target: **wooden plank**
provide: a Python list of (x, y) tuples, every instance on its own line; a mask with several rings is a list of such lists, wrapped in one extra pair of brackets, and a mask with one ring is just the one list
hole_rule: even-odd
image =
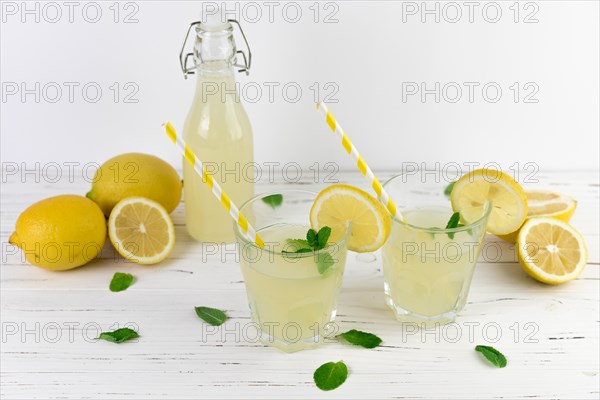
[[(194, 243), (185, 232), (182, 207), (173, 214), (178, 240), (171, 258), (157, 266), (144, 267), (125, 262), (107, 245), (100, 259), (80, 269), (67, 272), (50, 272), (24, 264), (19, 253), (5, 245), (18, 214), (35, 200), (65, 192), (85, 193), (88, 184), (83, 181), (50, 183), (12, 180), (2, 184), (1, 240), (3, 261), (0, 271), (2, 339), (2, 398), (53, 398), (229, 398), (233, 397), (262, 398), (330, 397), (352, 399), (370, 398), (562, 398), (582, 399), (599, 397), (599, 348), (600, 278), (598, 240), (600, 236), (598, 212), (599, 198), (597, 171), (539, 173), (540, 184), (577, 197), (579, 205), (572, 222), (588, 240), (591, 263), (577, 280), (554, 288), (529, 279), (515, 260), (512, 246), (490, 235), (485, 242), (490, 253), (477, 267), (467, 305), (456, 323), (425, 331), (397, 322), (384, 304), (380, 254), (349, 255), (340, 297), (336, 327), (341, 331), (354, 328), (374, 332), (384, 339), (383, 346), (371, 351), (331, 341), (317, 350), (289, 354), (258, 344), (251, 326), (242, 278), (232, 245), (226, 250)], [(321, 363), (343, 359), (351, 369), (347, 383), (327, 395), (314, 387), (312, 373)], [(137, 342), (119, 345), (94, 340), (99, 330), (113, 329), (133, 322), (142, 334)], [(225, 309), (231, 318), (222, 328), (210, 329), (195, 314), (192, 306), (207, 305)], [(494, 346), (506, 354), (510, 365), (501, 371), (490, 366), (473, 349), (475, 345), (494, 342)], [(115, 271), (132, 272), (138, 281), (125, 292), (111, 293), (107, 286)], [(340, 180), (367, 187), (357, 173), (339, 173)], [(257, 191), (289, 187), (289, 182), (257, 184)], [(314, 184), (306, 177), (303, 187), (319, 190), (325, 183)]]

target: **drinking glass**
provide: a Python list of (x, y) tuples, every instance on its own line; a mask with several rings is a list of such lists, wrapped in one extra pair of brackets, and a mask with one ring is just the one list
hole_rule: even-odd
[(405, 219), (393, 218), (390, 236), (382, 249), (384, 280), (384, 290), (387, 305), (392, 309), (398, 320), (415, 322), (423, 324), (427, 327), (437, 324), (452, 322), (466, 302), (476, 263), (480, 253), (491, 208), (489, 202), (483, 206), (480, 218), (469, 224), (450, 229), (445, 228), (453, 212), (448, 194), (444, 193), (446, 187), (462, 175), (459, 171), (429, 170), (413, 169), (392, 177), (383, 186), (394, 201)]
[(259, 195), (242, 204), (241, 211), (255, 228), (265, 243), (265, 248), (261, 249), (247, 239), (236, 224), (234, 227), (252, 320), (260, 332), (260, 340), (265, 344), (290, 352), (316, 347), (332, 328), (331, 322), (335, 319), (339, 292), (346, 260), (348, 232), (337, 243), (330, 243), (323, 250), (294, 253), (299, 245), (288, 239), (305, 239), (309, 225), (309, 212), (316, 196), (313, 192), (301, 190), (283, 190), (278, 192)]

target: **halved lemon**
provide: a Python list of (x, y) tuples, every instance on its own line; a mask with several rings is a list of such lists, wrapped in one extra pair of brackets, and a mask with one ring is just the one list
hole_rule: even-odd
[(331, 240), (336, 242), (342, 239), (351, 223), (352, 226), (348, 242), (348, 249), (357, 252), (371, 252), (380, 248), (388, 238), (391, 227), (391, 217), (383, 205), (375, 198), (366, 192), (353, 186), (342, 184), (336, 184), (328, 187), (319, 193), (312, 206), (310, 213), (310, 222), (313, 229), (317, 230), (327, 225), (332, 229)]
[(175, 240), (175, 234), (173, 224), (166, 210), (158, 202), (142, 197), (130, 197), (120, 201), (113, 209), (109, 217), (108, 228), (109, 237), (117, 252), (127, 259), (140, 264), (155, 264), (165, 259), (173, 249)]
[[(571, 197), (545, 190), (526, 190), (526, 194), (528, 206), (528, 212), (527, 219), (534, 217), (543, 216), (555, 218), (565, 222), (569, 222), (577, 206), (577, 201)], [(500, 238), (513, 243), (516, 242), (519, 230), (506, 235), (499, 235)]]
[(510, 176), (500, 171), (491, 169), (478, 169), (464, 175), (455, 183), (450, 196), (453, 210), (460, 213), (463, 221), (467, 224), (473, 223), (483, 215), (483, 209), (487, 201), (492, 201), (492, 208), (488, 222), (487, 231), (494, 234), (502, 235), (517, 231), (523, 223), (528, 212), (527, 200), (523, 188)]
[(546, 217), (536, 217), (528, 220), (521, 229), (517, 239), (517, 252), (520, 264), (529, 275), (541, 282), (549, 284), (560, 284), (575, 279), (583, 270), (587, 262), (587, 249), (585, 241), (581, 234), (569, 224), (554, 218)]

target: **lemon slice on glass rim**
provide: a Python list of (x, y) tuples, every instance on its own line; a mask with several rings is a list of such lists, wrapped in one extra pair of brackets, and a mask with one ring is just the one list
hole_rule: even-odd
[(488, 222), (487, 231), (497, 235), (504, 235), (518, 230), (524, 222), (528, 212), (527, 198), (521, 185), (508, 175), (498, 170), (486, 169), (477, 169), (464, 175), (454, 184), (450, 197), (453, 210), (460, 212), (462, 220), (467, 224), (477, 221), (483, 214), (487, 201), (491, 202), (492, 208)]
[(314, 202), (310, 212), (310, 219), (311, 227), (316, 230), (324, 226), (328, 226), (332, 229), (331, 240), (340, 241), (350, 226), (351, 231), (348, 240), (348, 249), (357, 252), (371, 252), (380, 248), (388, 238), (391, 228), (391, 217), (385, 208), (377, 199), (366, 192), (351, 185), (336, 184), (328, 187), (320, 192)]

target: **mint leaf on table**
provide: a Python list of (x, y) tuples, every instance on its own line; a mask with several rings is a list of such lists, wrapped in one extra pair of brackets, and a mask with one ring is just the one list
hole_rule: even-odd
[[(456, 213), (453, 213), (448, 222), (446, 226), (446, 229), (452, 229), (457, 228), (460, 224), (459, 225), (460, 217), (460, 213), (458, 212), (454, 212)], [(455, 234), (454, 232), (450, 232), (452, 233), (448, 233), (448, 238), (453, 239)]]
[(262, 198), (263, 203), (264, 202), (273, 208), (276, 208), (282, 204), (283, 200), (283, 195), (279, 194), (274, 194), (272, 195), (266, 196)]
[(489, 346), (481, 345), (476, 345), (475, 350), (483, 354), (483, 356), (495, 366), (499, 368), (503, 368), (507, 365), (507, 361), (504, 355), (493, 347)]
[(343, 338), (347, 342), (354, 345), (361, 346), (365, 348), (370, 349), (377, 347), (383, 342), (379, 337), (371, 333), (356, 330), (353, 329), (337, 336)]
[(317, 254), (317, 264), (318, 270), (321, 275), (323, 275), (328, 272), (331, 267), (336, 263), (330, 253), (326, 252), (324, 252), (322, 253)]
[(111, 332), (102, 332), (97, 339), (100, 339), (115, 343), (121, 343), (130, 340), (138, 338), (139, 334), (135, 330), (128, 328), (121, 328)]
[(448, 185), (447, 186), (444, 190), (444, 195), (448, 197), (450, 197), (451, 193), (456, 182), (455, 180)]
[(197, 316), (207, 323), (213, 326), (219, 326), (223, 324), (228, 318), (226, 314), (222, 311), (214, 308), (199, 306), (195, 308)]
[(116, 272), (113, 277), (110, 283), (109, 287), (110, 291), (114, 292), (118, 292), (126, 290), (133, 283), (134, 279), (133, 275), (128, 273)]
[(324, 391), (327, 391), (335, 389), (340, 386), (346, 381), (348, 374), (348, 370), (343, 361), (336, 362), (338, 363), (329, 362), (322, 365), (314, 372), (313, 377), (315, 383), (318, 388)]

